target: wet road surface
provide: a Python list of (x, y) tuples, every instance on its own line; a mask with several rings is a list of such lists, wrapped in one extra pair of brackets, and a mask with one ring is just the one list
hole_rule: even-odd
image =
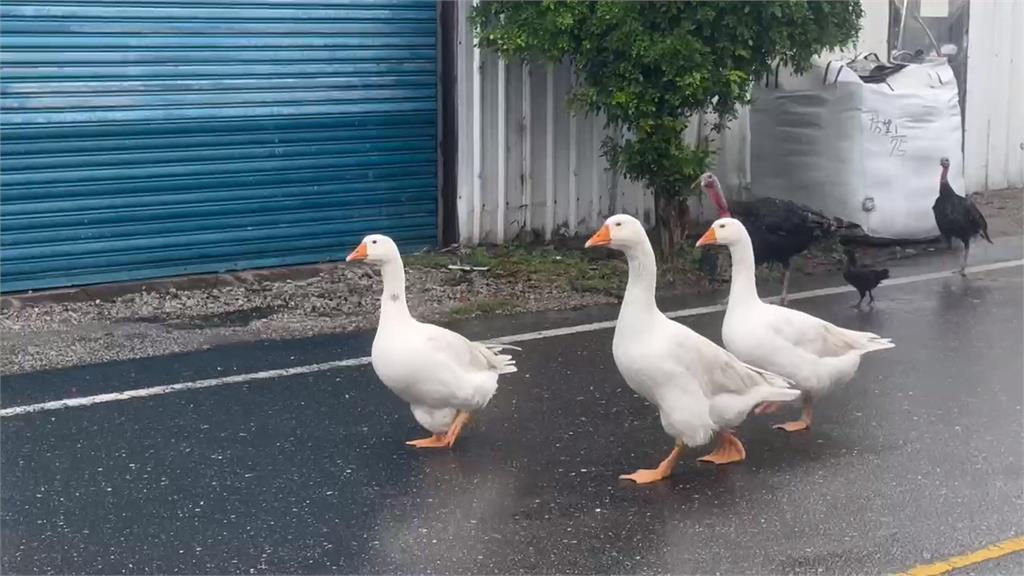
[[(819, 403), (813, 430), (789, 435), (769, 429), (791, 413), (751, 417), (738, 431), (747, 448), (747, 461), (722, 467), (694, 462), (706, 449), (691, 450), (670, 479), (648, 487), (617, 480), (617, 474), (655, 465), (671, 447), (654, 411), (623, 384), (610, 355), (611, 329), (522, 342), (518, 373), (502, 378), (495, 400), (470, 423), (453, 452), (411, 450), (402, 441), (422, 436), (407, 408), (381, 385), (367, 365), (82, 407), (5, 417), (1, 421), (2, 572), (7, 573), (722, 573), (890, 573), (974, 550), (1024, 533), (1022, 291), (1020, 266), (959, 278), (953, 276), (878, 289), (875, 309), (857, 312), (848, 293), (795, 301), (793, 306), (850, 328), (870, 330), (894, 339), (897, 348), (868, 355), (854, 380)], [(266, 342), (184, 355), (4, 378), (2, 407), (367, 355), (372, 334), (358, 334), (290, 342)], [(461, 329), (477, 337), (591, 321), (614, 311), (591, 311), (462, 324)], [(1024, 554), (966, 568), (964, 574), (1024, 574)], [(721, 312), (684, 318), (694, 329), (718, 341)]]

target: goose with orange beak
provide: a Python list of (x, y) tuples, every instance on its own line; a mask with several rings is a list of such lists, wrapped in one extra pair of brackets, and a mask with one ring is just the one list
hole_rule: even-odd
[(372, 345), (371, 360), (374, 371), (385, 385), (409, 405), (418, 423), (433, 434), (428, 437), (406, 443), (417, 448), (451, 448), (473, 412), (485, 407), (496, 391), (499, 375), (516, 372), (515, 363), (509, 355), (501, 353), (504, 348), (519, 349), (512, 346), (473, 342), (454, 332), (438, 326), (417, 321), (410, 315), (406, 299), (404, 266), (397, 246), (390, 237), (369, 234), (347, 258), (347, 262), (364, 261), (380, 267), (383, 283), (378, 328)]
[(655, 298), (657, 275), (655, 256), (643, 224), (631, 216), (621, 214), (610, 217), (588, 241), (586, 247), (604, 246), (623, 252), (628, 262), (629, 276), (614, 333), (612, 348), (615, 364), (629, 387), (658, 408), (663, 429), (676, 443), (669, 456), (653, 469), (643, 469), (619, 477), (641, 484), (658, 481), (669, 476), (687, 446), (694, 447), (708, 443), (717, 432), (717, 444), (712, 452), (699, 460), (717, 464), (742, 461), (746, 450), (730, 429), (740, 423), (754, 406), (763, 402), (792, 400), (800, 395), (785, 378), (747, 365), (722, 348), (682, 324), (672, 321), (659, 310)]
[[(732, 264), (732, 276), (727, 308), (722, 327), (722, 338), (727, 350), (743, 361), (786, 377), (802, 392), (803, 407), (800, 419), (775, 426), (789, 433), (809, 428), (812, 416), (812, 401), (834, 387), (852, 379), (865, 353), (895, 347), (890, 339), (871, 333), (845, 329), (800, 311), (763, 302), (758, 296), (755, 278), (755, 259), (751, 238), (741, 221), (731, 218), (722, 218), (714, 222), (696, 245), (722, 244), (729, 248)], [(757, 411), (773, 411), (777, 406), (770, 403)]]

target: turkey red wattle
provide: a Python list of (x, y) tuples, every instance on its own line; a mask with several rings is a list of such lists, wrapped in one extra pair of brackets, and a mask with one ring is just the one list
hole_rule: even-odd
[(719, 218), (731, 217), (731, 213), (723, 193), (722, 193), (720, 184), (716, 176), (710, 173), (705, 173), (701, 178), (701, 186), (709, 198), (715, 205), (718, 210)]

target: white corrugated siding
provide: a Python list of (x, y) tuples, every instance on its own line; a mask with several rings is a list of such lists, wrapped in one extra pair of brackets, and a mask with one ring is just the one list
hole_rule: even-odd
[[(535, 236), (546, 238), (562, 235), (587, 235), (593, 232), (608, 215), (623, 212), (635, 215), (647, 224), (653, 224), (654, 196), (641, 184), (629, 181), (611, 169), (601, 154), (601, 142), (607, 134), (603, 118), (570, 114), (565, 101), (572, 82), (572, 69), (566, 64), (525, 66), (520, 61), (501, 63), (495, 54), (474, 50), (472, 33), (465, 19), (470, 10), (469, 2), (460, 3), (460, 38), (458, 56), (459, 163), (458, 202), (460, 239), (463, 243), (496, 242)], [(745, 111), (728, 132), (716, 137), (719, 171), (725, 185), (735, 188), (748, 181), (748, 131)], [(696, 121), (689, 132), (690, 142), (696, 142), (697, 130)]]
[(965, 176), (969, 190), (995, 190), (1012, 187), (1024, 187), (1024, 82), (1024, 36), (1020, 33), (1024, 28), (1024, 1), (1001, 1), (975, 0), (970, 3), (965, 134)]

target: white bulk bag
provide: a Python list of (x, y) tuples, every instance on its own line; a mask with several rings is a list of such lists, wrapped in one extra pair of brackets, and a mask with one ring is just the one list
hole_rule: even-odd
[(784, 70), (756, 87), (751, 108), (751, 171), (754, 195), (789, 199), (858, 224), (871, 236), (906, 239), (926, 238), (938, 234), (930, 208), (938, 192), (939, 160), (943, 155), (951, 159), (950, 184), (963, 194), (961, 139), (961, 118), (956, 81), (944, 58), (909, 66), (889, 76), (884, 83), (866, 84), (840, 61), (817, 65), (804, 75), (796, 76)]

